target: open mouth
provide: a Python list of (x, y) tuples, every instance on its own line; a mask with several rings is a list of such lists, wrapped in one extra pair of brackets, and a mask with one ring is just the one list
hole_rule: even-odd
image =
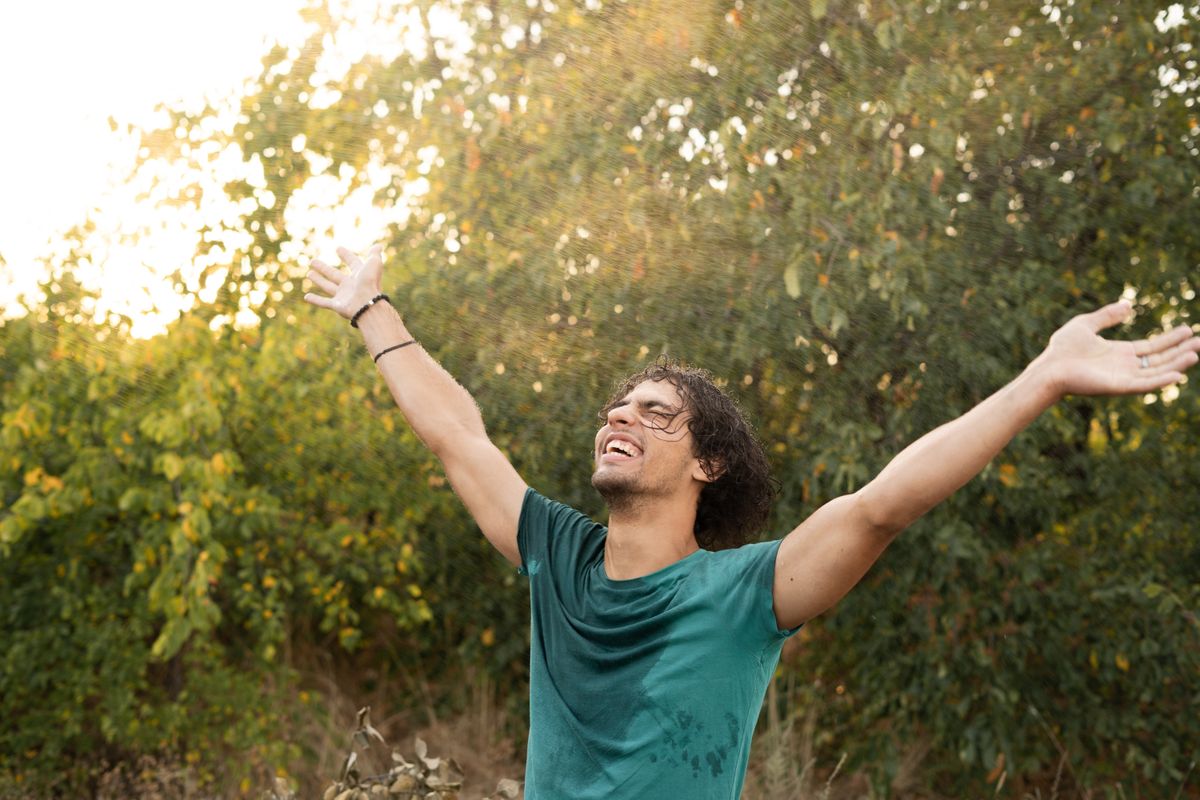
[(622, 461), (631, 460), (640, 456), (642, 452), (638, 446), (629, 441), (621, 439), (611, 439), (605, 446), (602, 455), (602, 460), (615, 461)]

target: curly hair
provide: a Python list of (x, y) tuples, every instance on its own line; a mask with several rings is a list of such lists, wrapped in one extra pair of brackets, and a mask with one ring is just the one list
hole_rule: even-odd
[(678, 391), (686, 411), (690, 413), (687, 424), (693, 438), (695, 454), (711, 481), (703, 487), (699, 498), (694, 532), (699, 545), (708, 551), (739, 547), (764, 527), (774, 498), (778, 492), (778, 482), (772, 477), (764, 449), (734, 400), (718, 387), (709, 371), (688, 366), (661, 355), (656, 361), (620, 382), (599, 416), (606, 420), (608, 411), (638, 385), (646, 381), (667, 381)]

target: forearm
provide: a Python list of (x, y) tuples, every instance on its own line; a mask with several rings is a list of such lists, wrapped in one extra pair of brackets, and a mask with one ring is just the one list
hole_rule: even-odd
[[(444, 453), (464, 436), (487, 436), (478, 406), (468, 392), (428, 354), (419, 342), (384, 355), (376, 362), (394, 399), (416, 434), (434, 453), (444, 460)], [(358, 323), (367, 349), (372, 356), (391, 346), (413, 339), (397, 311), (387, 303), (379, 302), (363, 314)]]
[(858, 492), (862, 507), (874, 526), (885, 533), (898, 533), (970, 480), (1022, 430), (1057, 400), (1058, 396), (1039, 357), (1014, 380), (962, 416), (939, 427), (919, 439), (896, 456), (878, 476)]

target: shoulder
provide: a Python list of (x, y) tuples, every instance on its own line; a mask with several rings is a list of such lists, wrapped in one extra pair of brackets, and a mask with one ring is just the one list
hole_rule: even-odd
[(773, 581), (776, 558), (782, 540), (771, 540), (743, 545), (738, 547), (710, 552), (707, 561), (712, 570), (732, 580), (743, 582), (750, 582), (769, 587)]
[(607, 528), (568, 505), (550, 499), (531, 488), (527, 488), (523, 501), (518, 524), (517, 544), (521, 559), (520, 571), (526, 574), (534, 574), (544, 562), (557, 563), (569, 570), (574, 570), (581, 562), (595, 557), (597, 549), (601, 547)]
[(797, 629), (781, 629), (775, 616), (773, 591), (776, 560), (782, 540), (770, 540), (710, 553), (709, 562), (713, 571), (712, 590), (721, 593), (723, 606), (732, 619), (736, 619), (744, 625), (744, 632), (753, 642), (764, 643), (779, 642)]
[(715, 563), (727, 564), (731, 567), (740, 566), (750, 566), (764, 561), (772, 563), (783, 540), (776, 540), (751, 543), (732, 548), (714, 551), (710, 553)]
[(538, 528), (553, 530), (577, 527), (603, 527), (579, 511), (569, 506), (546, 497), (532, 488), (527, 488), (523, 500), (519, 521), (519, 530), (530, 530)]

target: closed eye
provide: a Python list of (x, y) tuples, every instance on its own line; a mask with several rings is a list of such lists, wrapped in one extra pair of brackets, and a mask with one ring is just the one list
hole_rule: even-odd
[[(638, 416), (643, 425), (652, 430), (674, 435), (679, 429), (673, 425), (682, 412), (682, 409), (669, 405), (658, 400), (650, 400), (641, 400), (636, 403)], [(601, 410), (598, 416), (602, 422), (607, 422), (609, 414), (616, 409), (628, 406), (633, 402), (628, 398), (623, 398), (612, 403)]]

